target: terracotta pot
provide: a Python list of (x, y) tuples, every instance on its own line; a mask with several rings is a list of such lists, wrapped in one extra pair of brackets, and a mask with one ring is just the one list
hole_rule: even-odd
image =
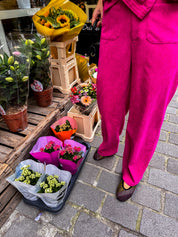
[(28, 126), (27, 117), (27, 107), (25, 106), (22, 110), (16, 113), (3, 115), (3, 118), (7, 125), (10, 131), (15, 132), (17, 132), (23, 130)]
[(51, 87), (41, 92), (35, 92), (34, 90), (34, 95), (38, 106), (45, 107), (49, 106), (52, 102), (53, 94), (53, 87)]

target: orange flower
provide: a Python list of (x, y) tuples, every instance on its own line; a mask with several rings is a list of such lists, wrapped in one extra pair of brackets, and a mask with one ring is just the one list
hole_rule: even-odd
[(61, 28), (65, 27), (65, 26), (69, 25), (70, 21), (70, 19), (65, 15), (61, 15), (57, 17), (56, 20), (59, 24), (60, 23)]
[(43, 19), (40, 20), (42, 21), (40, 21), (42, 25), (43, 25), (47, 22)]
[(89, 96), (82, 96), (81, 99), (81, 103), (86, 106), (90, 105), (92, 101), (91, 97)]

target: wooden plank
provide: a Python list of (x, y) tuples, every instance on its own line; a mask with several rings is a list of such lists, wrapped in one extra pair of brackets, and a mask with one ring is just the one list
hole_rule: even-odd
[(0, 164), (0, 194), (9, 184), (6, 180), (6, 178), (12, 174), (13, 172), (13, 170), (6, 164)]
[[(33, 131), (33, 129), (36, 127), (34, 125), (28, 124), (28, 127), (22, 131), (18, 132), (20, 134), (26, 135)], [(6, 129), (8, 132), (9, 130), (5, 122), (0, 122), (0, 128)]]
[(22, 198), (22, 195), (17, 191), (13, 197), (8, 204), (0, 214), (0, 228), (2, 227), (5, 222), (6, 222), (8, 218), (14, 210), (16, 207), (20, 202)]
[(47, 115), (51, 112), (54, 111), (55, 108), (57, 108), (57, 103), (53, 103), (48, 107), (41, 107), (33, 105), (29, 105), (28, 110), (30, 112), (43, 115)]
[(18, 190), (11, 185), (9, 185), (0, 196), (0, 212), (4, 209), (8, 202), (10, 201), (17, 191)]
[(5, 154), (9, 154), (13, 149), (11, 148), (5, 147), (7, 146), (0, 145), (0, 155), (1, 153)]
[(11, 147), (15, 147), (18, 146), (23, 139), (23, 137), (12, 133), (6, 131), (0, 130), (0, 144), (6, 145)]
[(46, 117), (44, 115), (40, 115), (31, 113), (28, 113), (28, 121), (29, 123), (36, 124), (36, 125), (44, 119)]

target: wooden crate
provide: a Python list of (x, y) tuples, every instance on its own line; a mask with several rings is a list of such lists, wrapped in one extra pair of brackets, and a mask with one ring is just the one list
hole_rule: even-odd
[(88, 115), (81, 114), (76, 108), (75, 105), (68, 111), (67, 115), (75, 119), (77, 123), (77, 131), (76, 135), (80, 137), (84, 140), (90, 142), (93, 140), (96, 130), (101, 121), (98, 106), (96, 105), (94, 106), (90, 114)]
[(51, 63), (64, 64), (66, 64), (71, 60), (75, 58), (76, 44), (78, 37), (75, 37), (71, 39), (63, 42), (53, 42), (53, 41), (49, 43), (52, 59), (51, 57)]
[(30, 158), (30, 154), (29, 153), (36, 142), (37, 139), (41, 136), (54, 135), (50, 129), (50, 125), (52, 125), (55, 121), (64, 116), (67, 115), (67, 111), (71, 108), (72, 104), (68, 95), (61, 94), (58, 90), (54, 90), (53, 95), (53, 102), (50, 106), (45, 108), (37, 106), (35, 100), (32, 98), (30, 98), (28, 108), (28, 127), (23, 131), (17, 133), (13, 133), (9, 131), (5, 123), (0, 119), (0, 181), (0, 227), (3, 225), (9, 216), (15, 208), (21, 199), (21, 196), (18, 191), (9, 184), (5, 179), (13, 173), (14, 173), (16, 166), (23, 160)]
[(64, 64), (60, 64), (52, 63), (50, 67), (50, 72), (53, 85), (53, 87), (59, 90), (64, 94), (69, 94), (71, 93), (70, 89), (77, 83), (80, 83), (77, 64), (76, 60), (75, 58)]

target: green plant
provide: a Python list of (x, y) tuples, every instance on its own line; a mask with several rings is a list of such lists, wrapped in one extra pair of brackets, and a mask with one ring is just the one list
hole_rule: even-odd
[(6, 110), (10, 107), (16, 106), (18, 107), (22, 106), (27, 103), (28, 91), (28, 78), (29, 80), (28, 73), (28, 66), (26, 63), (24, 64), (12, 56), (9, 57), (5, 52), (4, 54), (0, 56), (0, 105)]
[(43, 90), (44, 90), (51, 86), (52, 83), (51, 83), (49, 67), (50, 67), (49, 58), (50, 54), (48, 42), (47, 42), (46, 38), (41, 38), (37, 35), (34, 35), (35, 39), (34, 41), (29, 39), (23, 40), (22, 41), (19, 50), (22, 54), (26, 55), (27, 59), (27, 60), (30, 64), (30, 83), (33, 83), (34, 80), (37, 80), (41, 82), (43, 86)]

